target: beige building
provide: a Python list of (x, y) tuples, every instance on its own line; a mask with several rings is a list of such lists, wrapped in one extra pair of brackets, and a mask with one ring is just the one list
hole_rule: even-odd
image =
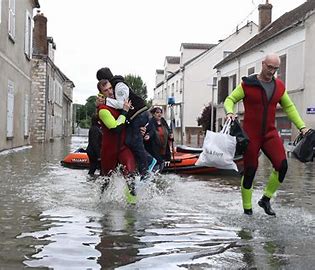
[(47, 18), (42, 14), (38, 13), (34, 18), (33, 53), (32, 66), (32, 78), (31, 121), (31, 142), (40, 142), (51, 141), (56, 139), (70, 136), (72, 133), (72, 104), (74, 83), (54, 64), (54, 54), (56, 45), (51, 37), (47, 37)]
[(17, 147), (28, 145), (30, 142), (30, 118), (31, 96), (31, 74), (32, 42), (33, 8), (39, 8), (39, 4), (38, 0), (0, 0), (0, 90), (0, 151)]

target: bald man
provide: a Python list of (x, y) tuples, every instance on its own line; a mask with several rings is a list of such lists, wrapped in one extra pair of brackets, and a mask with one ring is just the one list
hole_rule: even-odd
[(288, 168), (284, 147), (275, 125), (276, 107), (279, 102), (288, 117), (304, 135), (308, 130), (305, 125), (289, 96), (282, 81), (274, 77), (280, 66), (280, 59), (278, 55), (274, 54), (268, 54), (262, 62), (261, 72), (247, 77), (243, 77), (240, 85), (238, 85), (226, 99), (224, 103), (224, 107), (226, 112), (226, 118), (235, 118), (234, 109), (235, 104), (243, 99), (244, 107), (244, 118), (243, 127), (245, 131), (249, 136), (250, 142), (244, 156), (244, 173), (241, 182), (242, 203), (245, 214), (252, 215), (252, 191), (253, 183), (258, 164), (259, 151), (262, 150), (271, 162), (273, 166), (273, 170), (270, 176), (261, 199), (259, 200), (258, 205), (263, 208), (266, 214), (274, 216), (276, 215), (270, 204), (270, 200), (283, 181)]

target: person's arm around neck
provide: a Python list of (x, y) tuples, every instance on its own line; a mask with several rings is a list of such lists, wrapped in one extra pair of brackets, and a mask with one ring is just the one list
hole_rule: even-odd
[(115, 99), (111, 98), (106, 98), (106, 105), (116, 109), (123, 109), (124, 101), (128, 99), (129, 97), (129, 88), (125, 83), (121, 82), (119, 82), (115, 87)]

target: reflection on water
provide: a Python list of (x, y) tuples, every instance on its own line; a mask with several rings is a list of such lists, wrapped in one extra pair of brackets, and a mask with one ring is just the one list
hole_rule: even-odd
[(138, 189), (139, 199), (135, 206), (126, 205), (123, 193), (125, 183), (121, 176), (116, 175), (104, 194), (100, 193), (99, 183), (103, 179), (92, 180), (86, 177), (87, 170), (74, 170), (60, 166), (60, 160), (69, 152), (86, 145), (86, 138), (73, 138), (71, 142), (62, 141), (38, 146), (18, 152), (0, 156), (1, 181), (0, 200), (0, 222), (1, 230), (0, 253), (0, 269), (19, 269), (25, 266), (37, 269), (219, 269), (312, 269), (315, 262), (313, 251), (315, 247), (314, 230), (314, 216), (315, 172), (313, 163), (303, 164), (293, 159), (289, 159), (289, 171), (284, 183), (273, 202), (274, 209), (277, 213), (277, 218), (266, 216), (256, 204), (262, 193), (265, 182), (269, 175), (270, 169), (270, 162), (262, 156), (257, 174), (253, 197), (254, 207), (254, 215), (250, 217), (242, 215), (238, 176), (225, 174), (212, 176), (192, 177), (182, 177), (174, 175), (156, 176), (154, 182), (144, 184)]

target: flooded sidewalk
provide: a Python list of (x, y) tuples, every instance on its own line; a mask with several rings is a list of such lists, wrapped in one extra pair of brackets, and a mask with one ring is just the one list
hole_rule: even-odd
[(0, 269), (20, 269), (27, 267), (34, 269), (282, 269), (312, 269), (315, 264), (314, 252), (315, 246), (315, 215), (314, 211), (315, 197), (315, 163), (303, 164), (292, 158), (288, 159), (289, 167), (287, 176), (277, 195), (272, 201), (272, 205), (277, 214), (276, 218), (267, 216), (257, 204), (271, 169), (269, 161), (262, 155), (255, 182), (253, 198), (253, 216), (243, 215), (239, 185), (240, 177), (233, 175), (189, 176), (167, 175), (156, 176), (153, 183), (145, 185), (140, 189), (138, 203), (134, 206), (126, 204), (123, 193), (124, 181), (119, 175), (115, 176), (108, 189), (101, 195), (99, 180), (93, 181), (87, 177), (87, 170), (77, 170), (61, 167), (60, 162), (69, 152), (87, 145), (87, 137), (75, 137), (70, 141), (59, 141), (0, 156), (1, 185), (0, 198)]

